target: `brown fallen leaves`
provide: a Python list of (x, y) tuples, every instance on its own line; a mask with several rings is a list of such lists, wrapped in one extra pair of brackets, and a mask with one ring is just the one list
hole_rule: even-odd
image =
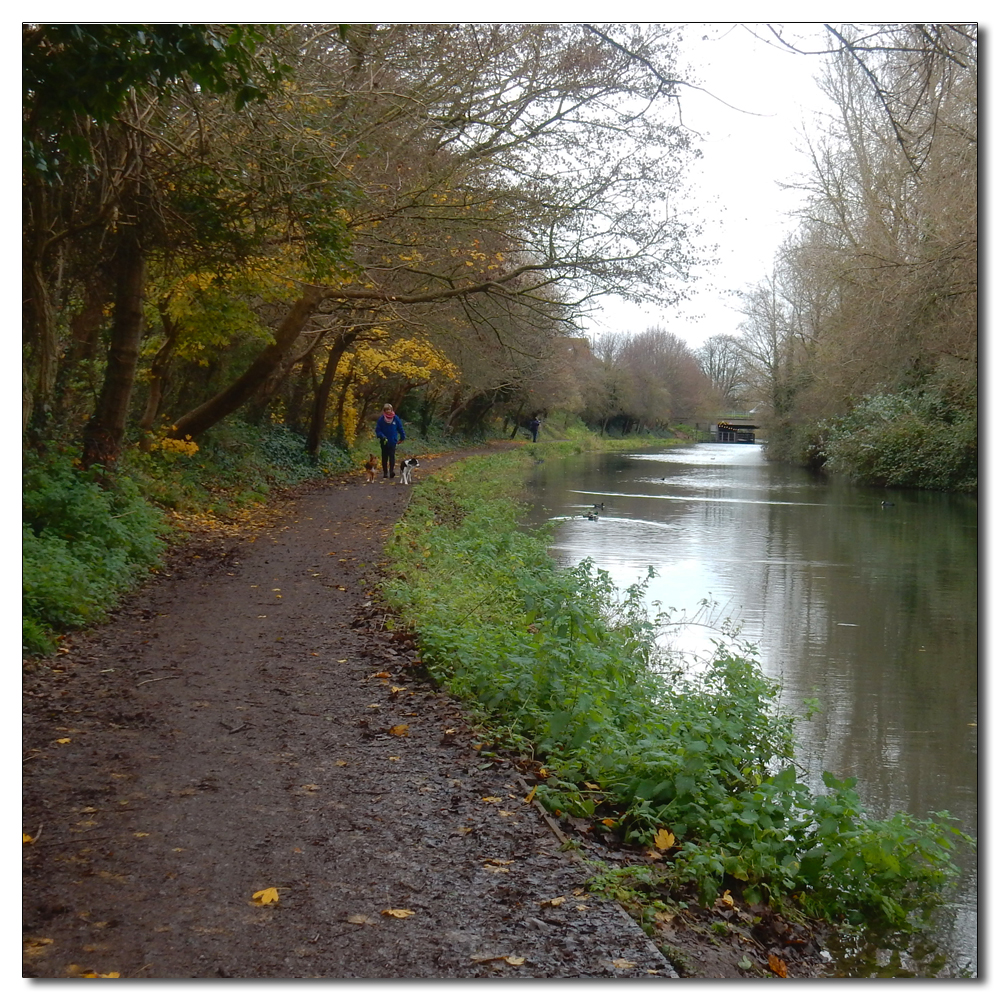
[(400, 919), (404, 919), (409, 917), (415, 915), (415, 911), (403, 908), (388, 908), (381, 911), (382, 915), (389, 916)]
[(785, 961), (776, 955), (769, 953), (768, 960), (768, 967), (773, 973), (781, 978), (787, 978), (787, 965)]
[(253, 893), (252, 898), (256, 905), (263, 906), (276, 904), (279, 900), (279, 894), (277, 888), (272, 887)]
[(120, 972), (98, 973), (92, 969), (79, 966), (80, 965), (72, 964), (67, 967), (67, 970), (72, 977), (85, 978), (120, 978)]
[(512, 966), (520, 966), (525, 964), (526, 958), (521, 956), (501, 955), (494, 956), (488, 955), (475, 954), (470, 956), (470, 960), (475, 963), (479, 963), (499, 961), (503, 961)]

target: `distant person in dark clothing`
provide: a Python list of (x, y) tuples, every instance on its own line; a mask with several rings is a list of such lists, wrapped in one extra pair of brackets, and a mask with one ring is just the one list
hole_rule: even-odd
[(537, 416), (531, 420), (529, 424), (529, 428), (531, 432), (533, 442), (537, 442), (537, 437), (541, 422)]
[(383, 478), (395, 478), (395, 451), (397, 443), (406, 439), (401, 420), (394, 410), (393, 405), (388, 403), (383, 406), (383, 411), (375, 426), (375, 433), (381, 445), (381, 460), (383, 472)]

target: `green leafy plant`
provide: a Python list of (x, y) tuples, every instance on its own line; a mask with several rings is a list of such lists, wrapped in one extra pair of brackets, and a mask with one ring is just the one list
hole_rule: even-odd
[(161, 513), (142, 497), (134, 481), (126, 476), (116, 477), (113, 484), (99, 484), (95, 475), (77, 470), (69, 456), (56, 453), (44, 459), (30, 458), (24, 468), (22, 530), (24, 646), (33, 653), (50, 651), (52, 630), (82, 626), (101, 617), (115, 602), (156, 564), (164, 548), (166, 524)]

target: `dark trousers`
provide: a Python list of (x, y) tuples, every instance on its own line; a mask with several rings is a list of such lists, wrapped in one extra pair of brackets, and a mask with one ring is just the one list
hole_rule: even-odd
[(388, 474), (394, 475), (396, 444), (381, 440), (381, 459), (383, 474), (384, 476)]

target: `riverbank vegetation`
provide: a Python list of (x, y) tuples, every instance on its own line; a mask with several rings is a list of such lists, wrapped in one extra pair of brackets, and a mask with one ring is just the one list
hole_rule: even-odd
[(388, 547), (392, 571), (383, 591), (402, 628), (416, 632), (424, 665), (450, 692), (468, 702), (492, 740), (519, 754), (536, 782), (533, 793), (551, 811), (588, 820), (594, 829), (647, 848), (650, 869), (641, 880), (664, 907), (693, 890), (703, 902), (728, 894), (745, 905), (765, 903), (790, 914), (908, 929), (941, 899), (941, 891), (957, 872), (949, 857), (961, 835), (946, 813), (920, 819), (901, 814), (879, 821), (866, 816), (849, 777), (824, 775), (825, 793), (813, 795), (796, 775), (791, 718), (777, 708), (776, 688), (746, 651), (721, 645), (707, 670), (691, 673), (660, 650), (655, 638), (668, 621), (650, 616), (642, 602), (643, 582), (617, 594), (607, 575), (588, 564), (558, 570), (548, 557), (544, 535), (520, 530), (517, 494), (536, 449), (529, 446), (513, 454), (470, 460), (419, 486)]

